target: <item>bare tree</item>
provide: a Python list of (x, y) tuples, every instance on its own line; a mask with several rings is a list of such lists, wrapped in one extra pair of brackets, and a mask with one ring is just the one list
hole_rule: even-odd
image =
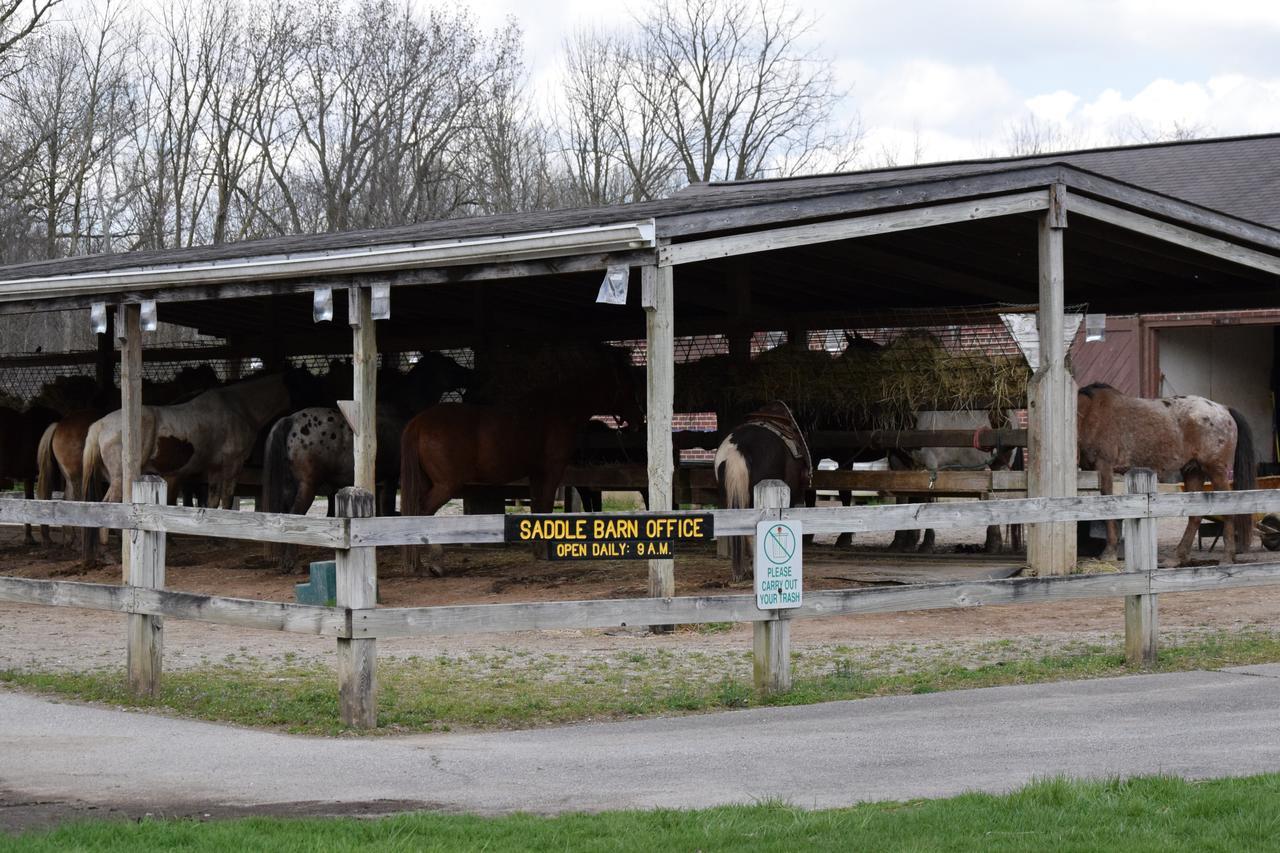
[(1022, 120), (1007, 125), (1005, 136), (1005, 154), (1012, 156), (1028, 156), (1069, 150), (1081, 147), (1083, 143), (1078, 133), (1050, 120), (1038, 118), (1029, 112)]
[(688, 180), (741, 179), (775, 173), (790, 174), (806, 170), (834, 148), (845, 147), (832, 125), (833, 113), (842, 96), (834, 86), (830, 63), (803, 44), (813, 23), (784, 3), (772, 4), (765, 0), (665, 0), (640, 22), (644, 35), (644, 50), (650, 53), (663, 85), (660, 94), (663, 132), (678, 154)]
[(1147, 124), (1135, 116), (1129, 115), (1119, 122), (1112, 132), (1112, 140), (1119, 144), (1146, 144), (1176, 141), (1185, 141), (1204, 138), (1213, 134), (1213, 128), (1205, 123), (1187, 120), (1174, 120), (1167, 124)]
[(24, 57), (24, 41), (48, 21), (50, 11), (62, 0), (0, 0), (0, 79), (22, 68)]

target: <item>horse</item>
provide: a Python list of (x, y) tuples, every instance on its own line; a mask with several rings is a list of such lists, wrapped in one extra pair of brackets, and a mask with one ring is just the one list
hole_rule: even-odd
[[(264, 512), (306, 514), (319, 493), (327, 491), (331, 497), (339, 489), (354, 484), (354, 433), (339, 409), (325, 407), (309, 407), (279, 419), (272, 427), (267, 438), (262, 488)], [(405, 421), (393, 412), (379, 411), (377, 419), (377, 454), (375, 466), (379, 515), (393, 515), (399, 476), (399, 440)], [(294, 546), (267, 545), (268, 556), (279, 557), (281, 571), (292, 571), (295, 555)]]
[[(52, 409), (41, 406), (34, 406), (22, 411), (0, 406), (0, 479), (18, 481), (24, 483), (24, 496), (30, 500), (36, 496), (35, 486), (39, 472), (37, 464), (37, 450), (40, 440), (50, 424), (57, 420), (59, 414)], [(24, 542), (28, 545), (36, 544), (30, 525), (24, 525)], [(50, 541), (48, 525), (41, 525), (41, 540), (47, 545)]]
[[(764, 479), (779, 479), (790, 487), (791, 506), (804, 505), (812, 478), (812, 461), (802, 432), (788, 406), (780, 401), (774, 401), (747, 416), (746, 420), (731, 430), (718, 447), (713, 461), (722, 508), (750, 508), (753, 504), (754, 487)], [(744, 537), (737, 536), (730, 539), (733, 581), (741, 581), (747, 574)]]
[[(1233, 487), (1229, 474), (1233, 468), (1235, 489), (1256, 488), (1256, 460), (1251, 432), (1240, 412), (1197, 395), (1154, 399), (1131, 397), (1102, 382), (1079, 388), (1077, 400), (1077, 438), (1081, 467), (1098, 471), (1101, 494), (1114, 494), (1114, 475), (1135, 467), (1150, 468), (1159, 474), (1181, 474), (1186, 492), (1200, 492), (1207, 478), (1219, 492)], [(1241, 515), (1225, 526), (1226, 561), (1235, 562), (1238, 544), (1247, 551), (1251, 536), (1251, 517)], [(1190, 517), (1176, 552), (1179, 565), (1186, 565), (1200, 517)], [(1116, 522), (1107, 521), (1107, 545), (1101, 558), (1114, 560), (1116, 553)]]
[[(159, 474), (169, 486), (169, 501), (175, 500), (178, 484), (189, 481), (209, 483), (210, 506), (231, 509), (236, 482), (261, 427), (289, 408), (308, 405), (320, 394), (315, 377), (301, 368), (292, 368), (282, 373), (256, 376), (200, 394), (188, 402), (167, 406), (143, 406), (139, 423), (142, 473)], [(108, 485), (105, 501), (120, 501), (123, 491), (121, 464), (122, 412), (116, 411), (94, 422), (86, 435), (81, 474), (81, 495), (93, 500), (99, 469), (105, 469)]]
[[(946, 470), (1003, 470), (1010, 468), (1016, 448), (1010, 447), (987, 451), (976, 448), (948, 447), (927, 447), (913, 450), (905, 456), (909, 464), (898, 467), (936, 472)], [(1003, 418), (985, 411), (957, 410), (918, 412), (915, 417), (915, 429), (922, 430), (977, 430), (1001, 426), (1013, 429), (1017, 422), (1015, 412), (1005, 412)], [(989, 554), (998, 553), (1004, 542), (1000, 525), (991, 525), (987, 527), (984, 551)], [(919, 531), (898, 531), (889, 549), (899, 551), (915, 547)], [(933, 553), (936, 533), (930, 528), (925, 530), (917, 550), (921, 553)], [(895, 464), (903, 457), (895, 456), (890, 459)]]
[[(432, 515), (468, 484), (502, 485), (528, 477), (533, 512), (549, 513), (579, 435), (594, 414), (614, 414), (631, 427), (637, 426), (643, 417), (631, 375), (630, 350), (606, 347), (576, 354), (552, 380), (555, 384), (545, 389), (532, 391), (508, 403), (442, 403), (429, 407), (409, 421), (401, 437), (401, 515)], [(417, 551), (409, 545), (404, 552), (406, 568), (417, 571)], [(431, 565), (432, 574), (442, 575), (440, 565)]]

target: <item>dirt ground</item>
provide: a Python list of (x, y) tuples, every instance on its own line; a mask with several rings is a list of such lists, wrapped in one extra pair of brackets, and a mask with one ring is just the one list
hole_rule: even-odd
[[(644, 561), (552, 562), (535, 560), (526, 550), (493, 546), (452, 547), (445, 555), (445, 578), (406, 574), (396, 548), (378, 551), (382, 605), (399, 606), (633, 597), (647, 592), (647, 569)], [(1103, 640), (1117, 637), (1123, 629), (1123, 602), (1117, 599), (1012, 607), (992, 607), (800, 620), (792, 628), (796, 648), (838, 645), (863, 647), (907, 643), (989, 643), (995, 640)], [(112, 613), (0, 603), (0, 668), (87, 669), (121, 664), (125, 617)], [(1024, 558), (1009, 553), (992, 558), (955, 552), (982, 542), (983, 530), (938, 533), (939, 553), (931, 558), (886, 553), (890, 534), (858, 536), (853, 548), (836, 549), (828, 539), (806, 547), (806, 589), (875, 586), (896, 573), (915, 579), (949, 580), (1012, 571)], [(749, 624), (720, 632), (685, 630), (659, 637), (639, 629), (555, 631), (382, 641), (381, 655), (447, 654), (498, 648), (590, 655), (632, 648), (664, 648), (678, 651), (750, 649)], [(167, 555), (167, 587), (177, 590), (257, 599), (291, 601), (302, 574), (282, 575), (259, 544), (171, 535)], [(235, 660), (332, 660), (332, 640), (168, 619), (165, 634), (165, 667), (186, 668)], [(1280, 588), (1161, 596), (1162, 631), (1279, 627)], [(20, 528), (0, 528), (0, 574), (115, 584), (121, 580), (118, 562), (84, 572), (71, 549), (23, 546)], [(708, 546), (679, 551), (677, 562), (677, 594), (749, 592), (750, 582), (731, 583), (727, 564)], [(1175, 520), (1161, 524), (1161, 565), (1169, 565), (1182, 524)], [(333, 556), (318, 549), (304, 549), (300, 564)], [(1275, 557), (1255, 545), (1243, 559), (1261, 562)], [(1210, 563), (1222, 554), (1221, 544), (1215, 552), (1194, 554)], [(115, 541), (106, 553), (119, 554)]]

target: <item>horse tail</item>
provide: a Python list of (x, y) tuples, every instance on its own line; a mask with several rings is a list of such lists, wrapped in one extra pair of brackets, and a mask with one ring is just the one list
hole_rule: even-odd
[(426, 497), (433, 483), (425, 472), (419, 458), (418, 431), (415, 427), (415, 419), (410, 422), (401, 434), (400, 461), (400, 484), (401, 500), (400, 511), (402, 516), (424, 514), (426, 505)]
[[(733, 441), (731, 435), (718, 448), (714, 462), (718, 485), (720, 490), (722, 506), (727, 509), (750, 508), (752, 504), (751, 473), (745, 456)], [(746, 537), (736, 536), (729, 539), (733, 578), (740, 581), (745, 575), (745, 555)]]
[(99, 468), (102, 462), (101, 451), (99, 444), (100, 420), (92, 424), (86, 434), (82, 458), (81, 487), (81, 500), (89, 502), (94, 502), (102, 500), (98, 493), (99, 473)]
[[(1234, 476), (1233, 490), (1249, 490), (1257, 488), (1257, 467), (1253, 436), (1246, 420), (1236, 409), (1228, 408), (1229, 412), (1236, 425), (1238, 434), (1233, 462)], [(1234, 518), (1233, 522), (1236, 526), (1238, 551), (1247, 551), (1251, 545), (1253, 525), (1251, 515), (1241, 515)]]
[(293, 420), (290, 415), (277, 421), (269, 432), (265, 446), (262, 476), (262, 495), (263, 505), (262, 512), (279, 513), (289, 512), (291, 508), (286, 498), (286, 492), (297, 485), (287, 451), (288, 439), (293, 426)]
[(36, 488), (36, 497), (41, 500), (48, 500), (52, 497), (52, 493), (61, 482), (61, 472), (57, 465), (53, 450), (53, 439), (57, 426), (57, 422), (53, 422), (45, 429), (38, 444), (37, 455), (38, 474)]

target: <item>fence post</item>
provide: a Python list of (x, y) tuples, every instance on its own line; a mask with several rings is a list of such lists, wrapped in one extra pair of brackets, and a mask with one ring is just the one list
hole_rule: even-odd
[[(371, 728), (377, 725), (376, 700), (376, 639), (338, 638), (337, 643), (340, 712), (343, 725), (360, 728)], [(336, 551), (336, 606), (340, 608), (362, 609), (376, 606), (376, 556), (374, 547), (356, 547)], [(340, 489), (335, 498), (335, 515), (340, 518), (365, 518), (374, 516), (375, 498), (370, 491), (355, 486)]]
[[(1153, 666), (1156, 662), (1158, 626), (1157, 611), (1157, 597), (1154, 593), (1125, 596), (1125, 644), (1127, 661), (1131, 665)], [(1157, 569), (1157, 520), (1149, 516), (1123, 520), (1125, 565), (1125, 572), (1149, 572)], [(1147, 469), (1132, 469), (1126, 473), (1126, 489), (1129, 494), (1145, 493), (1149, 496), (1157, 493), (1157, 480), (1155, 472)]]
[[(128, 617), (127, 656), (128, 685), (134, 694), (154, 696), (158, 692), (162, 663), (163, 639), (163, 622), (161, 616), (130, 613)], [(134, 587), (159, 589), (165, 586), (165, 533), (133, 529), (126, 531), (127, 584)], [(145, 475), (132, 484), (132, 503), (164, 505), (167, 499), (167, 487), (165, 481), (155, 475)]]
[[(757, 690), (765, 694), (781, 693), (790, 690), (792, 683), (790, 661), (790, 612), (785, 610), (773, 610), (770, 619), (753, 623), (754, 684)], [(779, 480), (763, 480), (754, 487), (753, 506), (759, 509), (779, 510), (790, 505), (790, 492), (786, 484)]]

